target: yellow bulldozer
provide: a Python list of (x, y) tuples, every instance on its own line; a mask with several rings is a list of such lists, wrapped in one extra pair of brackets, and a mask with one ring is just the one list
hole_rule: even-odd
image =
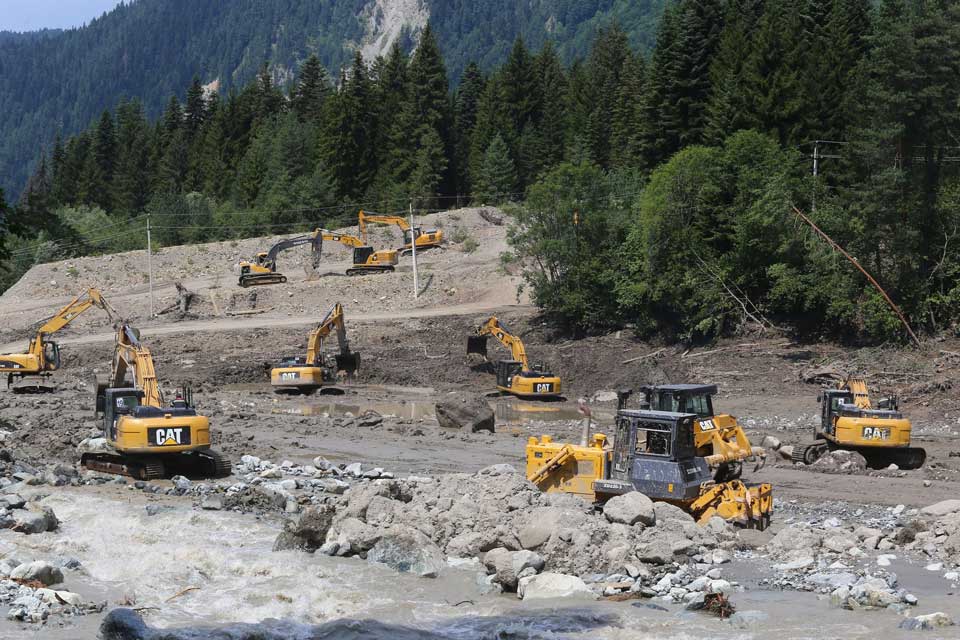
[[(173, 474), (192, 476), (225, 477), (231, 473), (230, 461), (221, 454), (211, 449), (210, 426), (208, 417), (197, 414), (189, 388), (179, 393), (169, 404), (164, 399), (149, 349), (141, 342), (139, 331), (125, 323), (118, 328), (111, 375), (109, 379), (96, 384), (96, 413), (102, 417), (102, 432), (110, 450), (106, 452), (84, 453), (80, 461), (85, 468), (146, 480), (166, 477)], [(133, 379), (126, 378), (129, 371)]]
[[(665, 384), (644, 386), (640, 389), (644, 396), (644, 407), (653, 410), (694, 414), (694, 440), (696, 455), (704, 458), (714, 472), (714, 479), (719, 482), (741, 478), (744, 461), (754, 462), (756, 472), (766, 463), (766, 453), (763, 448), (753, 446), (745, 432), (734, 416), (714, 413), (713, 398), (718, 392), (717, 385), (695, 384)], [(625, 407), (626, 397), (622, 392), (620, 409)]]
[(811, 465), (828, 451), (840, 449), (854, 451), (862, 454), (871, 468), (883, 468), (895, 463), (899, 468), (910, 470), (922, 467), (927, 456), (923, 448), (911, 447), (911, 422), (899, 410), (898, 398), (893, 396), (880, 400), (875, 409), (870, 398), (867, 383), (863, 378), (851, 376), (838, 384), (837, 388), (823, 391), (818, 397), (821, 407), (821, 423), (814, 428), (814, 443), (796, 446), (793, 451), (793, 461)]
[[(16, 378), (38, 377), (44, 380), (61, 367), (61, 357), (59, 345), (49, 337), (67, 326), (85, 311), (94, 306), (104, 311), (112, 322), (119, 319), (118, 314), (103, 297), (99, 290), (91, 288), (76, 297), (54, 315), (43, 323), (29, 343), (26, 353), (0, 355), (0, 373), (6, 373), (8, 389), (12, 386)], [(53, 387), (38, 382), (34, 384), (21, 385), (13, 387), (14, 393), (46, 393), (54, 391)]]
[(475, 335), (468, 337), (467, 354), (478, 354), (487, 357), (487, 340), (491, 335), (512, 352), (512, 360), (500, 360), (495, 363), (496, 375), (496, 386), (499, 392), (527, 399), (555, 399), (560, 397), (562, 389), (561, 379), (547, 371), (543, 365), (530, 366), (523, 341), (494, 315), (476, 329)]
[(369, 213), (362, 210), (358, 212), (358, 226), (362, 240), (367, 242), (367, 223), (374, 223), (396, 225), (402, 230), (404, 243), (400, 249), (402, 255), (407, 255), (412, 252), (414, 245), (418, 252), (434, 248), (442, 248), (443, 238), (443, 230), (435, 229), (424, 229), (420, 226), (411, 227), (410, 223), (402, 216)]
[[(276, 393), (297, 393), (309, 395), (326, 385), (333, 384), (340, 372), (350, 377), (359, 369), (360, 357), (358, 353), (351, 352), (347, 338), (343, 308), (340, 303), (336, 303), (327, 313), (321, 322), (309, 335), (306, 356), (297, 356), (284, 359), (279, 366), (271, 369), (271, 384)], [(330, 367), (324, 360), (323, 341), (336, 330), (339, 352), (335, 357), (335, 367)]]
[(615, 436), (611, 447), (605, 434), (593, 434), (586, 445), (555, 442), (550, 436), (530, 437), (526, 447), (526, 477), (543, 491), (573, 493), (590, 501), (601, 503), (616, 495), (639, 491), (655, 501), (664, 501), (684, 509), (702, 525), (716, 515), (741, 527), (763, 529), (768, 526), (773, 509), (772, 487), (768, 484), (749, 486), (738, 479), (716, 482), (707, 459), (698, 455), (695, 440), (695, 414), (643, 409), (621, 409), (617, 411)]

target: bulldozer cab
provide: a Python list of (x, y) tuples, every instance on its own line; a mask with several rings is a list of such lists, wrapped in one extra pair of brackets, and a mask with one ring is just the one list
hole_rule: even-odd
[(701, 484), (712, 479), (708, 465), (703, 458), (696, 456), (694, 440), (694, 422), (698, 416), (693, 414), (650, 410), (620, 410), (617, 415), (616, 435), (611, 459), (610, 480), (615, 484), (628, 485), (629, 490), (637, 490), (655, 499), (685, 500), (698, 495)]
[(640, 388), (644, 392), (646, 408), (656, 411), (693, 414), (700, 418), (707, 418), (715, 416), (711, 397), (717, 393), (717, 385), (683, 384), (670, 385), (647, 386)]
[(514, 360), (501, 360), (496, 363), (496, 383), (498, 387), (510, 387), (513, 377), (521, 374), (522, 368), (522, 363)]

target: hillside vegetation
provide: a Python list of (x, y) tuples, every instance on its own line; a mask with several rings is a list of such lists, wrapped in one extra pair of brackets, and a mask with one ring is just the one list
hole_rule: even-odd
[(590, 333), (628, 325), (644, 335), (696, 343), (743, 331), (781, 331), (808, 338), (826, 337), (875, 342), (902, 340), (907, 333), (896, 315), (856, 268), (799, 221), (792, 208), (798, 206), (880, 282), (920, 334), (954, 330), (960, 303), (960, 187), (953, 134), (960, 124), (960, 7), (953, 3), (852, 0), (682, 0), (665, 12), (650, 56), (631, 45), (629, 34), (615, 25), (598, 32), (584, 61), (567, 65), (551, 42), (536, 50), (518, 37), (503, 64), (488, 71), (470, 64), (454, 90), (441, 41), (431, 25), (411, 57), (398, 45), (370, 65), (358, 55), (336, 84), (317, 57), (303, 62), (289, 91), (277, 85), (268, 69), (227, 98), (205, 94), (198, 78), (190, 85), (185, 102), (172, 98), (161, 117), (152, 121), (139, 101), (124, 101), (84, 132), (64, 140), (40, 163), (14, 216), (10, 281), (31, 263), (85, 253), (142, 248), (147, 214), (159, 243), (174, 244), (295, 230), (353, 219), (359, 206), (376, 211), (439, 210), (461, 203), (514, 204), (505, 267), (522, 272), (531, 298), (563, 332)]
[[(286, 83), (310, 54), (316, 55), (334, 79), (351, 62), (354, 50), (377, 40), (385, 26), (380, 21), (385, 6), (420, 6), (431, 19), (437, 39), (447, 55), (451, 78), (456, 82), (470, 61), (477, 61), (484, 70), (502, 63), (518, 35), (538, 48), (549, 37), (557, 43), (559, 55), (567, 63), (585, 54), (597, 29), (616, 21), (625, 26), (635, 47), (649, 48), (664, 0), (485, 0), (478, 2), (463, 0), (233, 0), (130, 0), (83, 28), (17, 36), (0, 34), (0, 182), (0, 188), (17, 195), (44, 145), (49, 150), (58, 131), (68, 136), (81, 130), (124, 97), (138, 97), (148, 117), (158, 117), (172, 93), (181, 98), (194, 75), (206, 84), (216, 81), (224, 95), (254, 79), (262, 65), (269, 65), (275, 81)], [(424, 23), (416, 15), (399, 14), (398, 40), (405, 54), (412, 52)], [(394, 41), (388, 38), (379, 53), (386, 53)]]

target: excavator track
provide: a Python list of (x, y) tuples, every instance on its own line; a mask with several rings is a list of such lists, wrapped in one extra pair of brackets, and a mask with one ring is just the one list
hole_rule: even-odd
[(164, 478), (166, 474), (166, 469), (162, 461), (156, 458), (145, 457), (127, 456), (120, 454), (83, 454), (81, 461), (82, 466), (90, 470), (116, 475), (120, 475), (141, 480), (151, 480)]
[(792, 461), (795, 463), (802, 463), (808, 465), (812, 464), (829, 450), (829, 445), (823, 441), (811, 443), (804, 445), (797, 445), (794, 449), (792, 455)]
[(388, 265), (383, 266), (356, 268), (351, 268), (346, 271), (346, 275), (351, 276), (362, 275), (374, 273), (382, 273), (395, 271), (395, 267)]
[(238, 282), (239, 286), (246, 288), (252, 286), (279, 284), (286, 283), (287, 278), (281, 274), (263, 274), (261, 275), (253, 275), (241, 276)]

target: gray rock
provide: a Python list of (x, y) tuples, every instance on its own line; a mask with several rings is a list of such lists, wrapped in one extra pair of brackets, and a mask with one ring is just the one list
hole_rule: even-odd
[(324, 492), (337, 495), (341, 495), (350, 488), (349, 484), (341, 480), (334, 478), (324, 478), (314, 481)]
[(905, 619), (899, 624), (899, 628), (909, 630), (928, 630), (948, 626), (952, 626), (955, 624), (950, 616), (942, 612), (937, 612)]
[(821, 588), (827, 588), (833, 591), (842, 586), (850, 586), (857, 582), (857, 576), (848, 572), (839, 572), (835, 573), (827, 572), (817, 572), (806, 577), (806, 582)]
[(364, 553), (373, 547), (381, 537), (382, 533), (378, 528), (371, 526), (356, 518), (346, 518), (329, 529), (326, 541), (336, 541), (340, 546), (340, 552), (346, 549), (355, 554)]
[(184, 476), (180, 475), (175, 475), (171, 480), (175, 488), (179, 491), (185, 492), (190, 490), (192, 483), (189, 479)]
[(444, 428), (459, 429), (474, 432), (485, 430), (492, 433), (495, 429), (495, 418), (494, 413), (486, 399), (481, 395), (470, 392), (458, 392), (449, 395), (435, 405), (435, 412), (439, 425)]
[(343, 471), (344, 474), (359, 478), (362, 474), (362, 466), (360, 462), (356, 462), (347, 465)]
[(739, 529), (737, 533), (739, 547), (747, 549), (758, 549), (764, 546), (773, 539), (773, 535), (767, 531), (762, 531), (754, 529)]
[(924, 515), (928, 515), (940, 517), (943, 516), (960, 511), (960, 499), (948, 499), (922, 508), (921, 511)]
[(865, 471), (867, 466), (866, 459), (860, 454), (854, 451), (838, 449), (825, 454), (815, 461), (810, 467), (813, 470), (825, 473), (848, 474), (861, 473)]
[(637, 557), (644, 563), (662, 565), (672, 563), (674, 554), (672, 543), (667, 539), (657, 539), (639, 546), (636, 552)]
[(560, 599), (596, 600), (600, 595), (592, 591), (579, 577), (554, 573), (543, 573), (538, 575), (524, 578), (518, 583), (518, 596), (525, 600)]
[(283, 530), (278, 536), (273, 547), (274, 551), (297, 549), (312, 552), (320, 548), (324, 543), (332, 524), (336, 509), (329, 505), (322, 505), (315, 507), (309, 507), (297, 516), (286, 521)]
[(50, 507), (36, 505), (31, 503), (27, 511), (19, 510), (14, 513), (14, 522), (11, 528), (15, 531), (27, 534), (35, 534), (50, 531), (55, 531), (59, 525), (59, 521), (53, 511)]
[(766, 435), (763, 439), (760, 446), (765, 449), (767, 449), (775, 451), (781, 449), (781, 441), (777, 438), (770, 435)]
[(623, 495), (616, 496), (607, 501), (603, 508), (604, 515), (609, 522), (625, 524), (629, 526), (640, 523), (646, 526), (653, 526), (656, 521), (656, 516), (653, 502), (646, 496), (639, 492), (634, 491)]
[(436, 577), (446, 564), (443, 554), (437, 545), (423, 534), (412, 527), (398, 526), (387, 529), (367, 553), (368, 561), (382, 563), (402, 573), (411, 573), (424, 577)]
[(223, 498), (218, 494), (207, 494), (202, 498), (200, 506), (204, 510), (223, 510)]
[(781, 458), (792, 462), (792, 458), (794, 450), (794, 445), (783, 445), (775, 451)]
[(538, 554), (528, 550), (510, 551), (502, 547), (490, 550), (483, 556), (483, 564), (488, 570), (496, 575), (497, 582), (501, 584), (506, 591), (516, 591), (519, 575), (524, 569), (531, 568), (538, 572), (544, 568), (545, 560)]
[(674, 521), (682, 523), (694, 523), (695, 521), (691, 515), (677, 506), (664, 502), (654, 502), (655, 519), (657, 523), (663, 523), (669, 521)]
[(24, 563), (19, 565), (12, 570), (10, 574), (11, 579), (26, 581), (37, 581), (47, 586), (57, 584), (63, 582), (63, 574), (61, 569), (47, 562), (39, 561), (32, 561), (34, 562)]

